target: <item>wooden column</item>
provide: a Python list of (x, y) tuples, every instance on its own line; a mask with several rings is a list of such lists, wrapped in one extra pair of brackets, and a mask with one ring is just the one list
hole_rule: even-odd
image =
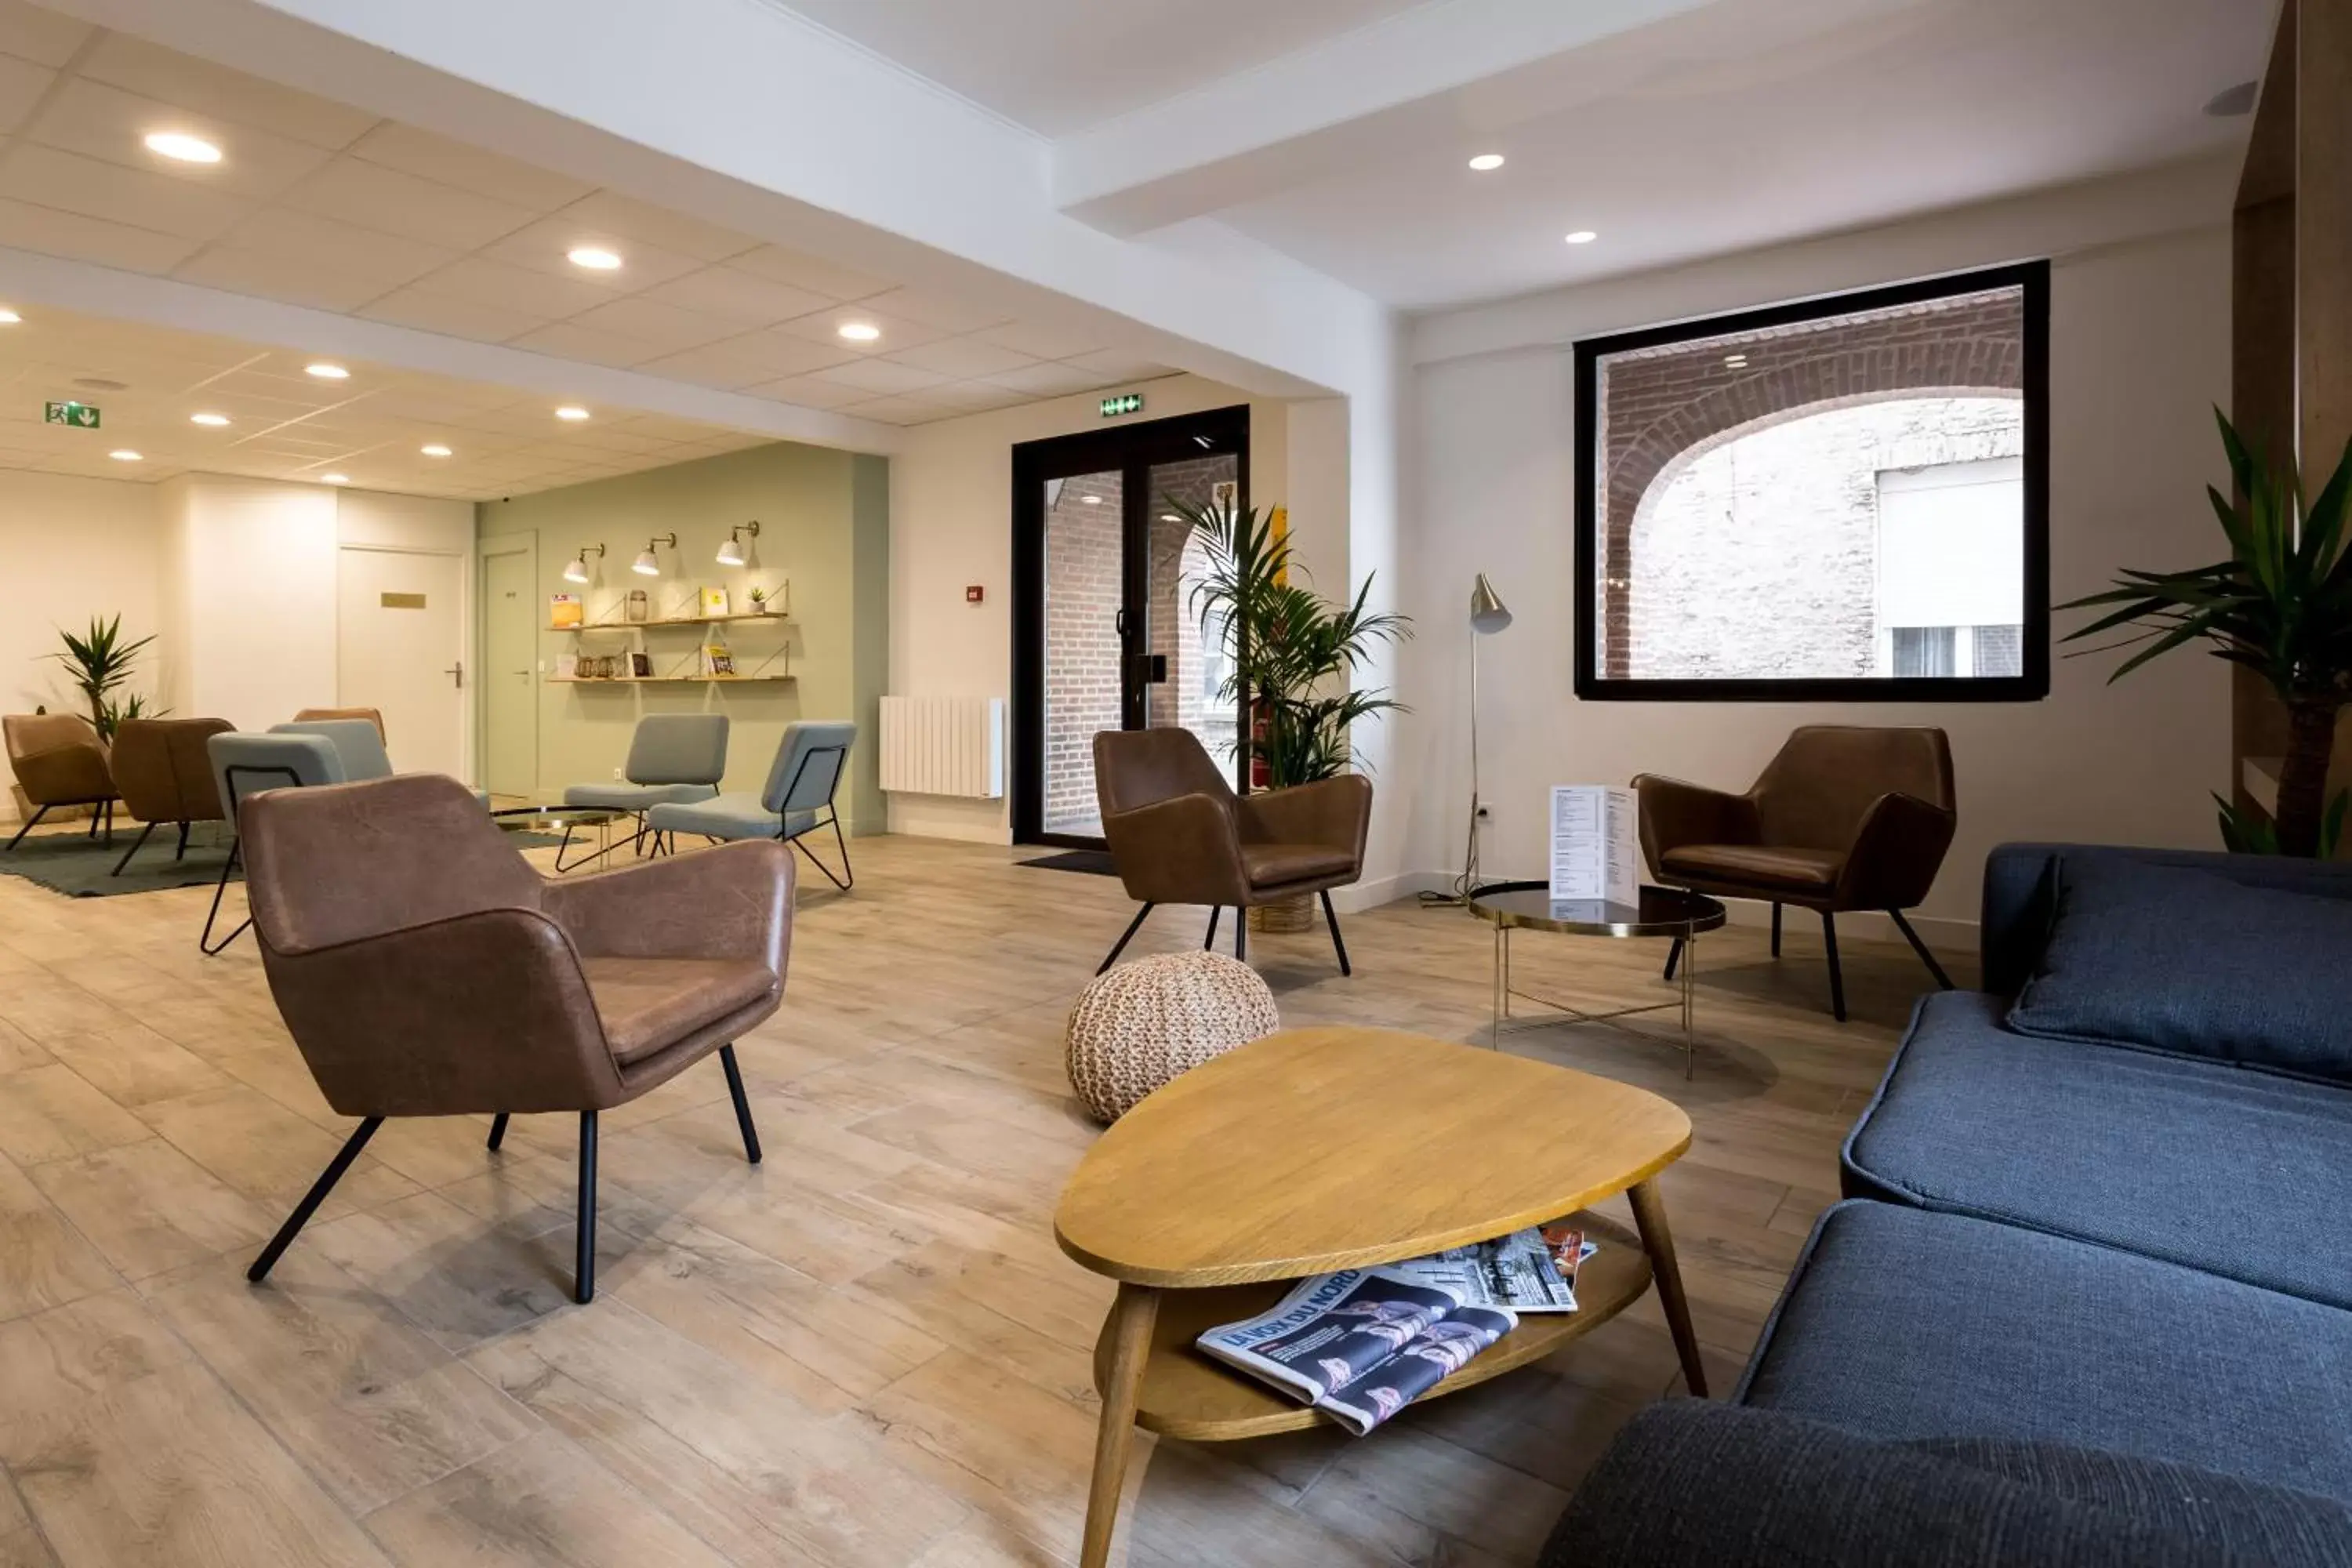
[[(2275, 466), (2292, 462), (2298, 444), (2296, 405), (2295, 125), (2297, 0), (2286, 0), (2263, 83), (2234, 214), (2231, 420), (2252, 446)], [(2232, 788), (2242, 807), (2252, 800), (2245, 786), (2244, 759), (2278, 758), (2285, 749), (2285, 711), (2259, 675), (2232, 666)]]

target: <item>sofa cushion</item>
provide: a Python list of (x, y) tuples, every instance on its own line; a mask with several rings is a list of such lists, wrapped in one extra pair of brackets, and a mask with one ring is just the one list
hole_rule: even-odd
[(2009, 1015), (2011, 1028), (2059, 1038), (2107, 1040), (2307, 1076), (2352, 1080), (2352, 901), (2278, 889), (2252, 887), (2206, 872), (2115, 858), (2095, 858), (2069, 869), (2042, 957)]
[(621, 1066), (629, 1066), (735, 1014), (771, 1002), (782, 986), (775, 973), (765, 964), (750, 961), (592, 956), (583, 958), (580, 963), (614, 1058)]
[(2206, 1469), (2352, 1503), (2352, 1424), (2344, 1419), (2344, 1391), (2352, 1385), (2352, 1313), (2125, 1252), (1966, 1216), (1853, 1200), (1832, 1206), (1815, 1229), (1736, 1398), (1893, 1443), (1958, 1437), (2074, 1445)]
[(1846, 858), (1843, 851), (1731, 844), (1703, 844), (1668, 849), (1661, 858), (1660, 870), (1668, 877), (1716, 882), (1728, 882), (1814, 893), (1833, 889)]
[(2063, 1445), (1971, 1439), (1887, 1444), (1770, 1411), (1698, 1400), (1671, 1400), (1648, 1407), (1624, 1427), (1572, 1496), (1540, 1558), (1540, 1568), (1874, 1568), (1889, 1563), (1943, 1563), (1981, 1568), (2337, 1568), (2352, 1561), (2352, 1510), (2327, 1500), (2199, 1469)]
[(2017, 1035), (2000, 1027), (1998, 998), (1958, 991), (1926, 997), (1877, 1093), (1847, 1139), (1843, 1160), (1846, 1194), (1989, 1217), (2109, 1245), (2352, 1309), (2352, 1247), (2313, 1245), (2315, 1237), (2342, 1235), (2352, 1206), (2352, 1090), (2138, 1050)]

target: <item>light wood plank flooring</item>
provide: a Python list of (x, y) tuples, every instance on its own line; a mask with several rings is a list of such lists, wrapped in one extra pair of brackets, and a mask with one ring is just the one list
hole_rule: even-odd
[[(205, 889), (76, 901), (0, 879), (0, 1565), (193, 1564), (1053, 1564), (1075, 1560), (1095, 1415), (1087, 1354), (1111, 1289), (1058, 1255), (1048, 1221), (1062, 1179), (1096, 1133), (1070, 1099), (1059, 1059), (1063, 1017), (1130, 910), (1112, 879), (1015, 866), (1015, 851), (908, 839), (860, 840), (854, 895), (803, 882), (784, 1011), (740, 1047), (768, 1159), (744, 1166), (715, 1062), (605, 1120), (601, 1299), (571, 1305), (572, 1119), (519, 1118), (499, 1157), (485, 1153), (483, 1121), (390, 1122), (262, 1289), (240, 1271), (349, 1129), (321, 1102), (276, 1016), (250, 939), (213, 961), (194, 950)], [(1527, 1563), (1576, 1479), (1629, 1412), (1675, 1389), (1675, 1356), (1651, 1301), (1549, 1362), (1412, 1413), (1364, 1442), (1325, 1432), (1213, 1448), (1163, 1442), (1138, 1453), (1121, 1552), (1132, 1565)], [(1902, 948), (1849, 942), (1853, 1024), (1830, 1022), (1818, 941), (1792, 920), (1788, 959), (1773, 964), (1759, 932), (1733, 930), (1703, 944), (1698, 1073), (1685, 1084), (1678, 1050), (1591, 1026), (1513, 1035), (1506, 1045), (1657, 1089), (1689, 1108), (1694, 1151), (1663, 1180), (1711, 1377), (1728, 1389), (1816, 1214), (1834, 1194), (1838, 1141), (1872, 1089), (1923, 975)], [(1464, 915), (1404, 903), (1349, 921), (1356, 978), (1339, 978), (1322, 931), (1252, 942), (1288, 1023), (1375, 1023), (1470, 1040), (1487, 1020), (1490, 939)], [(1659, 994), (1660, 945), (1527, 938), (1517, 947), (1518, 979), (1598, 1005)], [(1161, 910), (1132, 951), (1197, 944), (1200, 911)]]

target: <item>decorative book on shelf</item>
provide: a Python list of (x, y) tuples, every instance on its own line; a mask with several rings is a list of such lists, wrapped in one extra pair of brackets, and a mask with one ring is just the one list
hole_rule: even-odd
[(700, 592), (700, 613), (705, 617), (725, 617), (730, 614), (730, 595), (727, 588), (705, 586)]
[(560, 593), (550, 595), (550, 626), (554, 629), (567, 629), (580, 627), (584, 622), (584, 606), (581, 596), (577, 595)]

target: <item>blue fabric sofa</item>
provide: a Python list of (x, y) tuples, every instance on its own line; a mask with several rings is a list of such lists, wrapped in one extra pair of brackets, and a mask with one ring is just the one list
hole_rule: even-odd
[[(1546, 1568), (1643, 1563), (1846, 1568), (1864, 1564), (2352, 1564), (2352, 945), (2336, 945), (2352, 913), (2352, 866), (2108, 847), (2017, 845), (1996, 849), (1987, 865), (1981, 938), (1985, 991), (1927, 996), (1842, 1156), (1845, 1196), (1818, 1224), (1738, 1388), (1727, 1402), (1675, 1401), (1637, 1416), (1579, 1489), (1545, 1552)], [(2105, 1020), (2114, 1038), (2084, 1034), (2085, 1019)]]

